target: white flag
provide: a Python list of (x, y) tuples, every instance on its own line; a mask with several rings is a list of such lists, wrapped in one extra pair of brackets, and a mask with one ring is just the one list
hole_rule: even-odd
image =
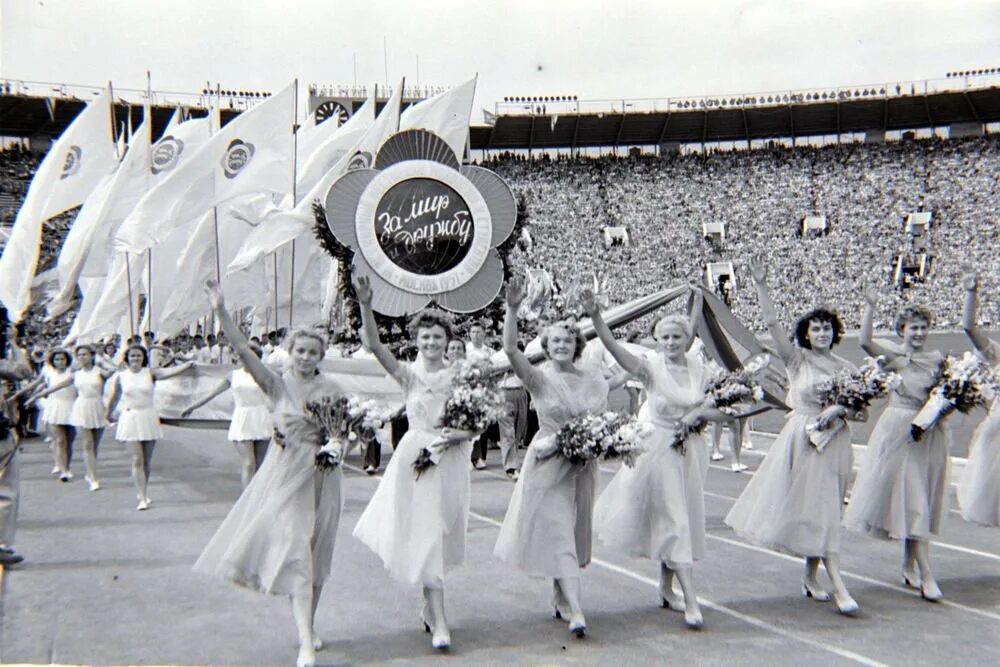
[(117, 157), (111, 126), (109, 91), (105, 90), (78, 115), (51, 148), (37, 170), (16, 218), (9, 240), (0, 259), (0, 299), (6, 307), (12, 320), (19, 321), (30, 304), (30, 287), (39, 260), (43, 222), (48, 219), (82, 203), (98, 183), (116, 167)]
[[(86, 292), (81, 312), (88, 311), (90, 315), (85, 322), (79, 315), (77, 319), (77, 339), (82, 342), (93, 342), (103, 336), (117, 333), (123, 317), (132, 318), (136, 316), (134, 310), (140, 290), (145, 261), (145, 256), (141, 254), (118, 253), (93, 307), (87, 301), (93, 292)], [(130, 307), (130, 296), (132, 300)]]
[(182, 167), (178, 168), (145, 196), (122, 224), (116, 236), (116, 246), (134, 252), (140, 252), (166, 237), (170, 230), (202, 214), (215, 204), (242, 194), (258, 192), (290, 192), (292, 173), (292, 130), (295, 118), (293, 85), (289, 85), (285, 90), (238, 116), (216, 134)]
[(475, 78), (448, 91), (421, 102), (407, 109), (401, 116), (399, 127), (400, 131), (415, 129), (425, 129), (441, 137), (451, 147), (460, 163), (463, 157), (469, 132), (469, 125), (477, 79)]
[(300, 200), (294, 208), (275, 212), (259, 224), (247, 238), (235, 259), (228, 266), (228, 272), (242, 270), (258, 261), (266, 255), (310, 230), (314, 219), (312, 205), (315, 199), (322, 200), (333, 182), (346, 173), (354, 162), (364, 168), (372, 166), (375, 154), (381, 144), (399, 129), (402, 82), (372, 124), (352, 148), (329, 170), (315, 184)]

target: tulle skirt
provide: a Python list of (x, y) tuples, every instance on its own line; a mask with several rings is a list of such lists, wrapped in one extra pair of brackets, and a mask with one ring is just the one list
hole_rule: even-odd
[(60, 399), (49, 397), (45, 403), (42, 415), (42, 421), (49, 424), (56, 425), (72, 425), (71, 418), (74, 403), (76, 399)]
[(118, 441), (154, 441), (162, 438), (162, 431), (157, 413), (154, 409), (123, 408), (119, 416), (115, 437)]
[(976, 430), (970, 448), (970, 453), (961, 483), (958, 488), (958, 498), (963, 518), (968, 521), (991, 526), (1000, 526), (1000, 403), (997, 403)]
[(330, 470), (318, 470), (314, 464), (316, 449), (313, 445), (288, 442), (284, 448), (273, 444), (262, 465), (207, 545), (194, 566), (194, 571), (215, 576), (262, 593), (282, 595), (303, 595), (311, 592), (312, 586), (322, 584), (329, 576), (342, 505), (342, 473), (340, 467)]
[(392, 578), (403, 583), (440, 587), (446, 572), (460, 564), (464, 557), (470, 498), (470, 468), (471, 442), (464, 442), (450, 446), (442, 454), (438, 463), (422, 473), (418, 480), (412, 465), (423, 448), (439, 437), (434, 431), (409, 430), (403, 437), (393, 454), (384, 476), (352, 533), (379, 556)]
[(535, 439), (527, 451), (494, 551), (495, 556), (533, 576), (559, 578), (579, 576), (580, 570), (591, 561), (594, 499), (599, 479), (599, 468), (596, 462), (581, 465), (571, 463), (559, 454), (540, 460), (536, 456), (536, 447), (544, 444), (554, 437), (550, 436)]
[(675, 430), (657, 426), (646, 443), (649, 449), (638, 457), (635, 468), (621, 467), (595, 504), (595, 531), (602, 543), (618, 548), (633, 556), (660, 560), (673, 569), (688, 566), (705, 555), (705, 536), (704, 484), (708, 469), (708, 446), (705, 434), (693, 434), (687, 437), (685, 454), (670, 446)]
[(725, 522), (739, 535), (750, 542), (778, 551), (804, 557), (824, 557), (840, 553), (841, 523), (844, 499), (852, 470), (853, 455), (849, 428), (841, 428), (821, 452), (810, 443), (805, 427), (816, 419), (816, 415), (801, 414), (793, 412), (776, 438), (762, 463), (726, 517)]
[(90, 398), (78, 397), (73, 404), (69, 422), (74, 426), (79, 428), (94, 429), (100, 429), (106, 427), (105, 410), (103, 402), (101, 398)]
[(249, 407), (236, 407), (233, 411), (227, 438), (232, 441), (270, 440), (273, 429), (273, 421), (270, 411), (264, 406), (253, 406)]
[(914, 441), (910, 434), (910, 423), (919, 409), (889, 405), (873, 429), (862, 465), (857, 477), (845, 517), (845, 526), (882, 539), (909, 539), (926, 540), (939, 533), (944, 506), (949, 455), (946, 435), (939, 423), (925, 433), (919, 442)]

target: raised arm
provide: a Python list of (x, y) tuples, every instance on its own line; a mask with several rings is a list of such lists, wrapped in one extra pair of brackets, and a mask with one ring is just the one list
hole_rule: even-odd
[(535, 369), (525, 355), (517, 348), (518, 332), (517, 311), (526, 294), (523, 279), (519, 276), (512, 276), (506, 287), (506, 308), (503, 331), (503, 349), (515, 373), (527, 386), (530, 382)]
[[(44, 382), (44, 376), (40, 375), (32, 380), (8, 398), (9, 401), (14, 401), (25, 395), (29, 395), (39, 388)], [(16, 377), (12, 379), (21, 379)]]
[(27, 399), (26, 403), (29, 404), (69, 386), (73, 384), (73, 378), (72, 375), (64, 380), (32, 395)]
[(372, 297), (372, 290), (369, 278), (365, 276), (359, 276), (354, 285), (360, 307), (362, 320), (362, 333), (366, 345), (388, 374), (398, 381), (403, 381), (401, 365), (386, 345), (381, 342), (379, 335), (374, 313), (371, 307)]
[(788, 334), (779, 322), (776, 309), (767, 286), (767, 266), (758, 259), (750, 263), (749, 268), (756, 287), (759, 306), (766, 324), (771, 335), (775, 349), (787, 366), (795, 357), (795, 348), (789, 340)]
[[(227, 338), (237, 353), (243, 365), (266, 395), (273, 397), (279, 393), (280, 377), (266, 366), (251, 348), (246, 337), (229, 315), (225, 307), (224, 298), (219, 284), (213, 280), (206, 282), (206, 292), (211, 306)], [(195, 362), (187, 362), (178, 368), (182, 368)]]
[(888, 359), (892, 359), (898, 356), (897, 352), (875, 342), (873, 337), (874, 323), (874, 317), (878, 301), (878, 293), (874, 288), (868, 287), (863, 291), (865, 306), (859, 336), (859, 345), (868, 355), (873, 357), (884, 356)]
[(168, 368), (150, 369), (154, 380), (164, 380), (178, 375), (191, 368), (195, 365), (195, 361), (188, 361), (174, 367)]
[(963, 275), (962, 282), (965, 294), (963, 313), (963, 328), (977, 351), (989, 358), (992, 363), (998, 362), (994, 357), (990, 340), (976, 324), (976, 314), (978, 307), (978, 279), (975, 273), (968, 271)]
[(215, 386), (211, 392), (202, 398), (192, 403), (181, 411), (181, 417), (186, 418), (195, 410), (206, 404), (219, 395), (230, 389), (230, 379), (227, 377), (221, 380), (218, 385)]
[(591, 318), (595, 331), (605, 347), (628, 374), (633, 375), (639, 375), (642, 367), (641, 360), (623, 347), (614, 337), (612, 332), (602, 317), (593, 290), (586, 288), (581, 291), (581, 303), (585, 311)]

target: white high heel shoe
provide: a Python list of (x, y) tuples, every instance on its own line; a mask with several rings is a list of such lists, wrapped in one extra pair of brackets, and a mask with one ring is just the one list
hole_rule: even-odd
[(569, 623), (569, 631), (578, 638), (585, 638), (587, 626), (584, 615), (581, 613), (570, 616)]

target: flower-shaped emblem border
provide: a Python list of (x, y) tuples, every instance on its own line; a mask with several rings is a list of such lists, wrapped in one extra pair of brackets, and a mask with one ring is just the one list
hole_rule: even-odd
[[(508, 185), (494, 172), (478, 167), (460, 165), (453, 151), (443, 139), (426, 130), (408, 130), (394, 135), (385, 141), (376, 154), (373, 168), (349, 171), (332, 185), (326, 195), (325, 206), (328, 226), (338, 240), (355, 251), (352, 270), (355, 276), (368, 276), (373, 290), (372, 308), (377, 312), (391, 316), (407, 315), (425, 307), (432, 302), (454, 312), (474, 312), (488, 305), (498, 295), (503, 283), (503, 262), (497, 249), (512, 232), (516, 221), (516, 201)], [(464, 200), (471, 218), (471, 240), (460, 260), (438, 273), (429, 274), (413, 272), (391, 260), (378, 242), (377, 211), (382, 198), (396, 185), (411, 179), (431, 180), (448, 187)]]

